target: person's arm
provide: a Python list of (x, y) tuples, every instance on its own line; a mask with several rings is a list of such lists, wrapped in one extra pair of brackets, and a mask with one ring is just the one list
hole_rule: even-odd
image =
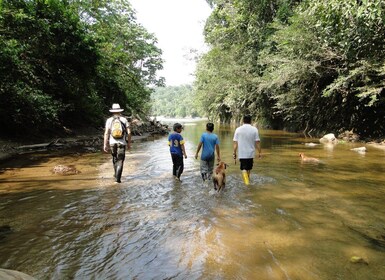
[(261, 148), (260, 141), (256, 141), (255, 144), (255, 146), (259, 154), (259, 158), (263, 157), (262, 156), (261, 152)]
[(186, 153), (184, 144), (181, 144), (182, 153), (183, 153), (185, 160), (187, 158), (187, 154)]
[(217, 161), (220, 162), (221, 161), (220, 154), (220, 149), (218, 144), (216, 144), (215, 147), (217, 155)]
[(110, 129), (106, 127), (105, 129), (104, 138), (104, 142), (103, 149), (106, 153), (107, 152), (109, 151), (109, 147), (108, 142), (109, 141)]
[(233, 141), (233, 158), (236, 159), (237, 152), (238, 146), (238, 142), (237, 141)]
[(126, 128), (127, 132), (127, 136), (126, 140), (127, 144), (127, 148), (130, 149), (131, 147), (131, 131), (128, 125)]
[(198, 154), (202, 146), (202, 142), (199, 142), (195, 156), (195, 160), (196, 159), (198, 158)]

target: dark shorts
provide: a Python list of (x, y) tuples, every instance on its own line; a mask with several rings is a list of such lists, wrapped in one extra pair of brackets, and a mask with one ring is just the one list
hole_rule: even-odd
[(240, 163), (240, 169), (243, 170), (252, 170), (253, 166), (253, 158), (250, 158), (246, 159), (239, 159)]

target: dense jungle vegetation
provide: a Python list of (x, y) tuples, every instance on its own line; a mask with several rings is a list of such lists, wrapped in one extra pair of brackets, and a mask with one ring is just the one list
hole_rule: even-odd
[[(327, 1), (303, 0), (207, 0), (213, 9), (203, 32), (210, 50), (199, 58), (192, 98), (190, 86), (159, 88), (164, 85), (164, 79), (156, 74), (162, 67), (161, 51), (156, 45), (156, 38), (138, 23), (128, 0), (0, 0), (0, 122), (2, 134), (17, 135), (46, 132), (56, 133), (66, 127), (101, 126), (111, 104), (117, 102), (124, 106), (126, 114), (152, 114), (175, 116), (204, 116), (224, 122), (239, 121), (244, 113), (252, 114), (260, 126), (301, 132), (314, 136), (327, 132), (353, 131), (366, 138), (384, 137), (385, 127), (385, 2), (381, 0), (331, 0)], [(151, 99), (155, 103), (151, 110)]]
[(381, 0), (331, 0), (325, 1), (311, 0), (208, 0), (213, 10), (206, 23), (204, 32), (206, 41), (210, 47), (210, 51), (201, 57), (196, 73), (195, 91), (201, 108), (205, 108), (210, 116), (224, 122), (239, 120), (244, 113), (252, 114), (261, 126), (303, 132), (308, 135), (315, 135), (327, 132), (337, 133), (344, 130), (352, 130), (364, 137), (383, 137), (385, 130), (385, 2)]
[(152, 94), (152, 107), (151, 114), (154, 116), (178, 117), (182, 118), (189, 117), (197, 117), (205, 114), (198, 112), (198, 106), (196, 103), (193, 92), (193, 87), (190, 85), (182, 85), (180, 86), (157, 87)]
[(117, 0), (111, 1), (103, 0), (93, 1), (71, 0), (1, 0), (0, 5), (0, 123), (3, 135), (28, 135), (40, 132), (57, 133), (66, 126), (71, 128), (85, 126), (103, 126), (105, 117), (112, 103), (118, 102), (125, 107), (125, 114), (137, 113), (146, 114), (150, 111), (151, 86), (162, 86), (164, 81), (156, 76), (156, 71), (162, 68), (161, 50), (156, 47), (156, 38), (136, 22), (135, 15), (127, 0)]

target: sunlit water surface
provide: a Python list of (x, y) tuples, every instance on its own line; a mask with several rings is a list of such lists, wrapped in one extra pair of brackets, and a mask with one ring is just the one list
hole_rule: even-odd
[[(211, 184), (204, 184), (200, 178), (199, 163), (194, 157), (199, 138), (204, 129), (204, 122), (186, 124), (183, 133), (188, 155), (181, 183), (175, 181), (171, 175), (172, 165), (167, 144), (167, 137), (155, 138), (145, 142), (134, 143), (127, 155), (121, 184), (114, 184), (110, 154), (86, 153), (27, 154), (1, 165), (0, 182), (0, 226), (8, 226), (12, 230), (0, 233), (0, 268), (18, 270), (40, 279), (385, 279), (385, 243), (377, 242), (385, 239), (385, 151), (369, 147), (365, 155), (349, 150), (361, 144), (349, 144), (305, 146), (305, 142), (319, 143), (317, 139), (306, 139), (280, 131), (261, 131), (263, 158), (255, 163), (250, 186), (243, 185), (238, 164), (232, 158), (232, 138), (235, 127), (216, 127), (215, 132), (220, 136), (223, 161), (228, 162), (226, 189), (221, 193), (215, 193)], [(51, 169), (58, 164), (73, 164), (82, 172), (76, 175), (62, 176), (52, 174)], [(305, 164), (300, 162), (299, 152), (321, 159), (321, 164)], [(353, 256), (362, 258), (366, 262), (354, 263), (350, 261)]]

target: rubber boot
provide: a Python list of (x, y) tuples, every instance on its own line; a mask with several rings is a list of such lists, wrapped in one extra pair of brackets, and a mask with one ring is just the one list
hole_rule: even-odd
[(249, 185), (249, 176), (246, 170), (242, 170), (242, 174), (243, 180), (245, 184), (245, 185)]

